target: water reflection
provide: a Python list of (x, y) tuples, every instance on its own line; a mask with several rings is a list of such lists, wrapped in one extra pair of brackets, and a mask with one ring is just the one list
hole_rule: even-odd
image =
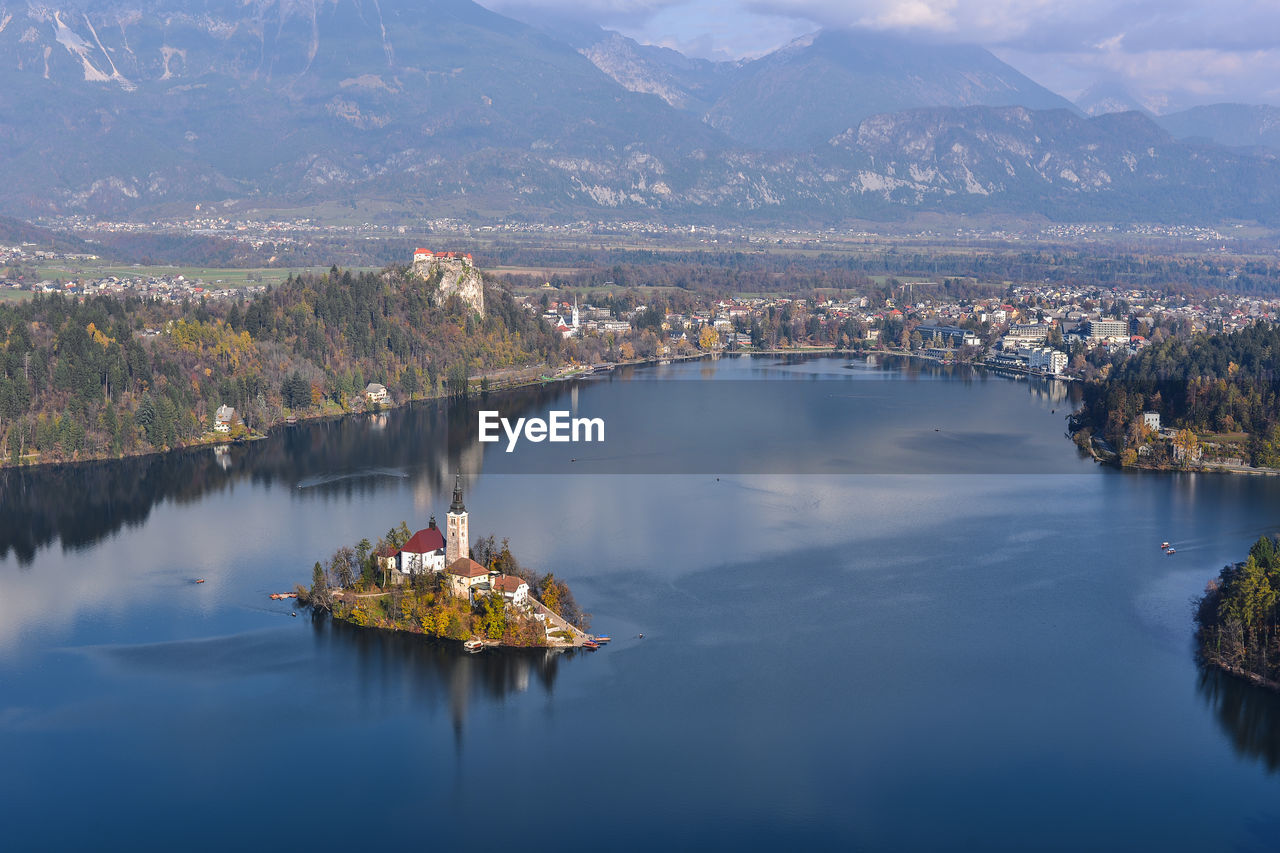
[(1202, 667), (1199, 674), (1198, 691), (1217, 718), (1220, 725), (1229, 736), (1238, 755), (1260, 761), (1271, 774), (1280, 771), (1280, 695), (1211, 667)]
[[(0, 561), (13, 553), (20, 565), (30, 565), (41, 548), (59, 540), (68, 551), (89, 547), (125, 527), (141, 527), (159, 503), (189, 504), (246, 480), (256, 486), (284, 485), (301, 498), (361, 498), (408, 480), (423, 512), (457, 469), (474, 476), (485, 466), (493, 473), (585, 474), (724, 473), (1021, 473), (1031, 471), (1078, 472), (1078, 461), (1060, 435), (1044, 429), (1043, 416), (1072, 393), (1060, 383), (1031, 379), (1028, 384), (1032, 406), (1006, 381), (970, 367), (890, 358), (849, 360), (807, 357), (736, 359), (615, 371), (607, 377), (542, 385), (457, 404), (422, 404), (382, 414), (300, 424), (257, 442), (114, 461), (0, 472)], [(504, 416), (521, 417), (563, 407), (608, 421), (607, 442), (597, 445), (521, 444), (518, 454), (477, 442), (475, 410), (498, 407)], [(826, 379), (943, 379), (926, 396), (901, 383), (815, 391), (812, 384)], [(994, 399), (975, 398), (965, 386), (990, 382)], [(627, 383), (626, 393), (608, 393), (620, 383)]]
[[(171, 500), (179, 504), (194, 503), (210, 493), (228, 490), (238, 482), (303, 487), (303, 496), (350, 498), (367, 494), (411, 475), (419, 492), (433, 494), (459, 470), (471, 475), (480, 472), (483, 451), (474, 439), (474, 406), (427, 403), (386, 414), (312, 422), (278, 430), (266, 439), (235, 446), (222, 446), (101, 462), (0, 471), (0, 560), (12, 553), (21, 565), (30, 565), (40, 549), (58, 540), (71, 551), (93, 545), (124, 527), (142, 526), (156, 505)], [(502, 406), (517, 413), (546, 405), (563, 393), (563, 387), (530, 388), (504, 395)]]
[(534, 684), (552, 696), (561, 660), (581, 653), (574, 651), (539, 649), (488, 649), (474, 655), (463, 652), (458, 644), (407, 634), (363, 629), (319, 615), (311, 619), (318, 646), (325, 646), (325, 656), (347, 662), (353, 669), (352, 681), (361, 682), (361, 696), (402, 695), (415, 709), (434, 709), (446, 702), (456, 737), (461, 741), (472, 701), (500, 702), (513, 694), (526, 693)]

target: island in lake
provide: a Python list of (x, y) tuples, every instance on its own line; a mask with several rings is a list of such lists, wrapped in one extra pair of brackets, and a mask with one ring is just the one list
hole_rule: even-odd
[(564, 648), (571, 647), (597, 648), (600, 639), (589, 634), (590, 616), (581, 610), (567, 585), (551, 573), (539, 574), (519, 564), (505, 539), (499, 544), (491, 534), (468, 545), (469, 516), (463, 501), (461, 478), (458, 474), (444, 532), (439, 529), (433, 515), (427, 527), (411, 534), (405, 521), (374, 543), (365, 538), (353, 547), (339, 548), (325, 564), (315, 562), (311, 587), (297, 586), (298, 601), (350, 624), (462, 641), (473, 651), (488, 645)]
[(1246, 561), (1224, 567), (1217, 578), (1211, 581), (1196, 606), (1197, 637), (1202, 662), (1280, 691), (1280, 542), (1264, 535), (1252, 546)]

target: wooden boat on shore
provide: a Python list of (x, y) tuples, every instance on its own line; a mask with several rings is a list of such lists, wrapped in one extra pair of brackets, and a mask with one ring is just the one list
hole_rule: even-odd
[(599, 644), (595, 642), (590, 640), (583, 641), (582, 647), (585, 649), (594, 651), (599, 649)]
[(611, 640), (611, 636), (603, 635), (593, 637), (594, 642), (598, 644), (608, 644)]

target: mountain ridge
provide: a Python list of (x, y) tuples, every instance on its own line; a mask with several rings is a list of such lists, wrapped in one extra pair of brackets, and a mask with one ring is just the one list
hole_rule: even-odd
[[(560, 220), (590, 217), (824, 223), (934, 209), (1025, 211), (1054, 216), (1142, 217), (1275, 216), (1266, 207), (1280, 181), (1274, 158), (1170, 139), (1147, 119), (1086, 119), (1073, 107), (979, 48), (908, 45), (898, 40), (822, 31), (752, 63), (698, 61), (591, 27), (539, 29), (463, 0), (207, 0), (195, 14), (177, 0), (105, 0), (15, 9), (0, 16), (0, 114), (16, 117), (0, 125), (0, 211), (14, 215), (84, 213), (100, 216), (189, 216), (197, 204), (222, 210), (341, 205), (351, 210), (395, 208), (400, 216)], [(1160, 149), (1159, 168), (1148, 168), (1146, 148)], [(1028, 104), (970, 104), (981, 100), (1032, 101)], [(1141, 199), (1161, 199), (1160, 206), (1142, 210)], [(944, 151), (948, 138), (965, 152)]]

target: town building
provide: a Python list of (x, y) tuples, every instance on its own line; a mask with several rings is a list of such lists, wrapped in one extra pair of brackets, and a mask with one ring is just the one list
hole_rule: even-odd
[(1057, 375), (1062, 373), (1068, 362), (1067, 354), (1061, 351), (1046, 347), (1038, 347), (1024, 351), (1028, 367), (1033, 370), (1039, 370), (1049, 374)]
[(1091, 319), (1084, 322), (1083, 329), (1086, 337), (1093, 341), (1106, 340), (1128, 340), (1130, 336), (1129, 331), (1129, 323), (1125, 320), (1103, 319)]
[(980, 343), (978, 337), (972, 332), (956, 326), (928, 325), (920, 325), (916, 329), (920, 334), (924, 342), (939, 346), (959, 347), (964, 346), (976, 346)]
[(1049, 327), (1044, 324), (1016, 324), (1011, 324), (1004, 337), (1007, 346), (1020, 346), (1044, 343), (1048, 338)]

